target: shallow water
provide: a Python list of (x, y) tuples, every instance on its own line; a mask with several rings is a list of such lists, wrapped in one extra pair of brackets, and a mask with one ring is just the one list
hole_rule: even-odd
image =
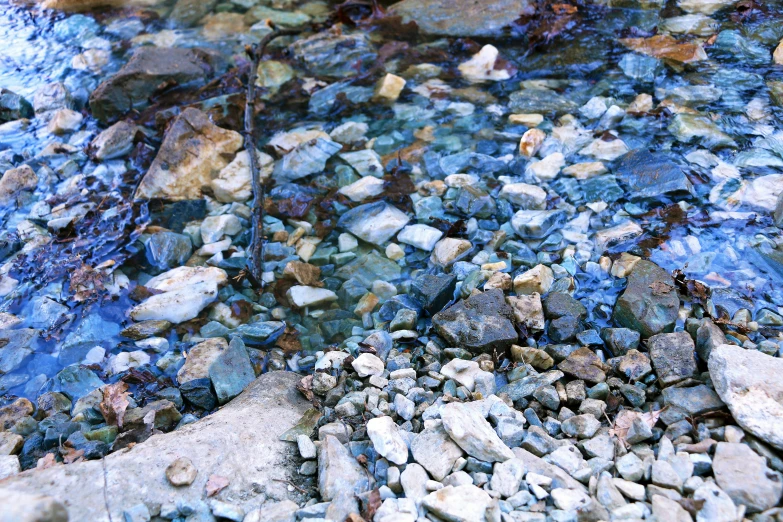
[[(703, 41), (709, 59), (682, 67), (634, 53), (617, 40), (628, 35), (648, 35), (679, 10), (675, 5), (647, 7), (628, 2), (619, 7), (582, 5), (570, 28), (534, 49), (520, 32), (497, 38), (456, 39), (421, 36), (406, 40), (409, 49), (385, 64), (386, 70), (400, 73), (412, 64), (429, 62), (441, 66), (440, 80), (457, 91), (426, 97), (415, 92), (427, 79), (412, 77), (397, 105), (341, 101), (324, 110), (312, 110), (306, 77), (332, 84), (334, 76), (312, 74), (287, 47), (298, 37), (282, 38), (270, 47), (268, 57), (294, 65), (295, 80), (276, 93), (268, 89), (257, 122), (260, 148), (277, 132), (312, 123), (329, 130), (346, 121), (367, 122), (368, 136), (390, 172), (398, 153), (406, 162), (397, 174), (420, 183), (458, 173), (479, 175), (479, 185), (496, 198), (504, 176), (528, 182), (527, 160), (518, 156), (518, 141), (527, 128), (507, 121), (511, 112), (542, 112), (547, 117), (539, 127), (548, 134), (559, 125), (554, 112), (574, 114), (583, 126), (586, 143), (610, 130), (630, 148), (664, 152), (675, 158), (694, 187), (690, 195), (654, 195), (641, 199), (614, 178), (614, 167), (600, 180), (580, 181), (562, 174), (540, 184), (548, 190), (547, 208), (573, 208), (571, 220), (540, 241), (527, 241), (531, 250), (514, 252), (514, 275), (539, 262), (555, 263), (558, 288), (569, 290), (588, 307), (590, 324), (597, 329), (611, 324), (611, 308), (625, 281), (607, 275), (598, 264), (602, 255), (615, 259), (624, 251), (650, 259), (669, 271), (682, 270), (687, 278), (705, 282), (715, 294), (703, 304), (718, 317), (724, 309), (730, 318), (743, 307), (757, 320), (760, 310), (783, 312), (781, 237), (771, 215), (783, 177), (753, 186), (756, 179), (783, 174), (783, 108), (770, 95), (770, 82), (783, 80), (783, 66), (772, 64), (771, 52), (783, 36), (783, 8), (780, 3), (766, 3), (766, 12), (737, 23), (733, 5), (715, 13), (706, 35), (683, 37)], [(131, 202), (131, 194), (154, 156), (171, 109), (187, 99), (209, 109), (216, 123), (239, 131), (243, 86), (235, 75), (210, 93), (175, 90), (156, 99), (158, 106), (131, 115), (148, 130), (129, 158), (96, 163), (83, 152), (101, 126), (87, 109), (88, 94), (126, 62), (133, 49), (145, 43), (212, 49), (245, 72), (244, 44), (258, 42), (264, 31), (179, 27), (166, 18), (167, 8), (111, 10), (72, 15), (0, 2), (0, 86), (32, 100), (42, 86), (62, 81), (85, 120), (78, 131), (59, 136), (48, 133), (44, 117), (0, 126), (0, 163), (4, 169), (24, 163), (52, 170), (56, 179), (2, 214), (7, 272), (19, 285), (5, 291), (2, 308), (43, 333), (24, 360), (0, 378), (0, 392), (7, 401), (19, 396), (35, 400), (42, 392), (58, 389), (56, 376), (65, 366), (85, 364), (104, 382), (128, 379), (139, 403), (175, 382), (176, 365), (162, 371), (154, 365), (166, 354), (149, 351), (150, 361), (133, 371), (110, 373), (109, 358), (121, 352), (139, 349), (118, 333), (128, 325), (133, 289), (158, 273), (146, 262), (142, 235), (146, 226), (161, 226), (181, 233), (186, 223), (216, 210), (216, 206)], [(332, 162), (323, 174), (274, 185), (268, 196), (280, 213), (329, 228), (355, 202), (335, 199), (334, 190), (354, 175)], [(394, 308), (380, 309), (370, 326), (351, 315), (335, 336), (324, 333), (320, 316), (282, 308), (286, 322), (297, 330), (303, 350), (288, 363), (289, 368), (312, 368), (313, 354), (334, 343), (355, 347), (365, 328), (376, 327), (393, 318)], [(90, 211), (59, 236), (35, 230), (32, 235), (46, 238), (36, 247), (24, 233), (33, 205), (46, 199), (69, 208), (88, 204)], [(488, 42), (518, 71), (508, 80), (470, 85), (458, 75), (457, 67)], [(514, 213), (510, 206), (475, 221), (460, 211), (434, 210), (431, 217), (417, 216), (446, 230), (459, 219), (467, 222), (463, 236), (482, 244)], [(704, 114), (737, 145), (712, 148), (708, 140), (678, 141), (670, 129), (674, 111)], [(657, 109), (605, 124), (579, 110), (597, 95), (625, 108), (640, 93), (653, 94)], [(511, 94), (539, 79), (573, 106), (568, 110), (509, 109)], [(271, 289), (262, 296), (237, 284), (220, 295), (225, 302), (256, 300), (256, 320), (270, 320), (277, 305)], [(630, 220), (640, 225), (642, 233), (603, 250), (592, 246), (593, 233)], [(204, 336), (204, 320), (185, 324), (166, 333), (172, 355)], [(109, 268), (100, 285), (78, 298), (69, 282), (80, 266)], [(408, 247), (397, 287), (403, 294), (412, 275), (428, 267), (429, 253)], [(340, 229), (327, 234), (315, 257), (336, 291), (333, 251)], [(345, 32), (369, 35), (374, 49), (405, 35), (366, 23)], [(259, 370), (284, 366), (282, 355), (263, 345), (251, 357)], [(267, 271), (281, 270), (292, 251), (271, 244), (267, 249)], [(333, 6), (299, 3), (290, 12), (314, 12), (313, 24), (325, 24)], [(381, 196), (413, 214), (423, 196), (389, 195)], [(88, 69), (75, 68), (86, 50), (98, 50), (107, 63)], [(353, 69), (366, 72), (372, 64), (372, 56), (351, 55)], [(710, 35), (741, 36), (743, 46), (710, 42)], [(767, 339), (781, 339), (775, 320), (759, 326)], [(72, 145), (70, 152), (40, 155), (54, 141)], [(244, 2), (219, 4), (218, 11), (244, 12)], [(473, 260), (477, 264), (497, 261), (499, 254), (488, 252)], [(106, 350), (105, 357), (90, 359), (87, 355), (97, 345)], [(598, 160), (574, 153), (567, 164)], [(722, 166), (737, 180), (725, 182), (715, 167)], [(245, 230), (233, 243), (245, 248), (250, 238)], [(378, 74), (354, 85), (371, 87)], [(546, 141), (542, 150), (557, 151), (560, 145)], [(458, 190), (451, 188), (443, 198), (452, 201)], [(242, 267), (225, 265), (231, 277)], [(547, 344), (545, 334), (528, 342)], [(373, 249), (363, 244), (359, 258)], [(757, 342), (762, 336), (742, 330)], [(296, 202), (310, 210), (297, 213)], [(422, 347), (421, 339), (411, 344), (413, 350)]]

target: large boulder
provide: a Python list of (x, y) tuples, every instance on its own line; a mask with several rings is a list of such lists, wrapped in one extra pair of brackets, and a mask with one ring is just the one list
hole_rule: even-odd
[(679, 297), (672, 277), (664, 270), (654, 263), (646, 260), (640, 260), (635, 265), (629, 277), (626, 289), (618, 299), (613, 314), (614, 321), (620, 326), (638, 331), (645, 338), (664, 332), (672, 332), (678, 316), (679, 308)]
[(753, 451), (749, 446), (739, 443), (718, 442), (714, 456), (712, 468), (717, 483), (732, 499), (735, 504), (746, 506), (749, 513), (764, 511), (777, 505), (783, 492), (783, 484), (780, 473), (774, 471), (767, 467), (766, 459)]
[(524, 14), (533, 14), (535, 10), (534, 3), (524, 0), (496, 0), (489, 2), (478, 0), (404, 0), (393, 5), (389, 11), (391, 15), (400, 15), (405, 23), (412, 21), (416, 23), (420, 31), (427, 34), (450, 36), (496, 36), (501, 34), (503, 30)]
[(196, 85), (203, 84), (214, 73), (219, 61), (214, 55), (199, 49), (145, 47), (138, 48), (128, 62), (114, 75), (102, 82), (90, 96), (89, 104), (95, 118), (104, 122), (111, 122), (118, 119), (129, 111), (147, 106), (150, 97), (168, 87), (189, 84)]
[(157, 156), (142, 180), (135, 194), (136, 199), (148, 199), (157, 198), (173, 200), (193, 200), (202, 198), (201, 188), (209, 184), (230, 161), (232, 157), (243, 146), (243, 138), (239, 133), (221, 128), (213, 124), (205, 113), (193, 108), (188, 108), (175, 118), (166, 135)]
[[(64, 505), (68, 512), (68, 520), (137, 520), (124, 515), (141, 509), (141, 503), (150, 511), (178, 506), (190, 506), (197, 511), (199, 520), (212, 518), (205, 487), (212, 475), (228, 478), (228, 486), (210, 499), (228, 502), (248, 511), (271, 499), (298, 499), (296, 492), (289, 493), (285, 481), (295, 477), (295, 444), (279, 441), (280, 435), (295, 425), (310, 406), (295, 389), (299, 376), (286, 372), (270, 372), (258, 378), (236, 399), (217, 412), (171, 433), (156, 435), (130, 449), (113, 453), (102, 460), (94, 460), (27, 471), (0, 481), (0, 498), (16, 498), (20, 495), (44, 495)], [(175, 487), (167, 479), (166, 468), (180, 457), (189, 459), (198, 472), (191, 486)], [(31, 502), (28, 509), (39, 509), (40, 503)], [(28, 520), (23, 513), (16, 520)]]
[(783, 383), (780, 379), (783, 369), (783, 360), (754, 350), (748, 350), (738, 346), (725, 344), (712, 349), (708, 363), (709, 373), (716, 391), (729, 408), (734, 418), (741, 427), (768, 443), (783, 451)]

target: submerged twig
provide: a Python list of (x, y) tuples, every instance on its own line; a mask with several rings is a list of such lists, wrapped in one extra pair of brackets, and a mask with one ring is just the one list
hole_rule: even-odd
[(273, 29), (272, 32), (263, 37), (260, 42), (246, 47), (246, 51), (252, 61), (248, 77), (244, 118), (244, 144), (249, 156), (249, 162), (252, 176), (253, 194), (253, 218), (251, 228), (250, 259), (247, 273), (252, 285), (258, 288), (263, 288), (263, 279), (264, 249), (265, 239), (263, 231), (263, 224), (265, 209), (266, 185), (260, 177), (256, 152), (255, 125), (254, 120), (255, 84), (257, 77), (257, 70), (268, 44), (277, 37), (299, 33), (297, 31)]

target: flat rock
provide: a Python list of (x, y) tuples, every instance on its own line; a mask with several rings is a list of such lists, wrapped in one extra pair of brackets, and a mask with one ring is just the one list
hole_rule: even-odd
[(201, 188), (208, 185), (229, 163), (234, 154), (242, 148), (243, 138), (239, 133), (221, 128), (213, 124), (205, 113), (193, 108), (187, 108), (172, 121), (155, 159), (139, 185), (135, 194), (135, 199), (146, 199), (159, 198), (173, 200), (193, 200), (202, 198)]
[[(239, 397), (217, 412), (171, 433), (156, 435), (130, 449), (110, 454), (105, 459), (86, 461), (36, 470), (30, 470), (4, 480), (0, 489), (0, 495), (46, 495), (66, 506), (69, 520), (125, 520), (124, 513), (139, 504), (141, 498), (149, 505), (164, 505), (173, 501), (208, 511), (205, 485), (210, 476), (216, 475), (229, 478), (229, 485), (213, 498), (220, 500), (230, 499), (235, 506), (250, 511), (271, 498), (301, 500), (295, 492), (289, 493), (286, 484), (275, 480), (295, 480), (296, 464), (290, 459), (296, 447), (278, 440), (281, 433), (294, 426), (310, 405), (295, 388), (300, 376), (285, 372), (270, 372), (255, 380)], [(166, 478), (166, 468), (178, 458), (188, 458), (199, 472), (190, 487), (174, 487)]]
[(613, 314), (613, 319), (619, 326), (638, 331), (645, 338), (663, 332), (672, 332), (677, 319), (679, 310), (679, 299), (673, 279), (666, 271), (650, 261), (640, 260), (635, 265), (629, 277), (626, 289), (618, 299)]
[(215, 70), (216, 61), (213, 56), (203, 50), (172, 47), (164, 48), (149, 46), (143, 46), (138, 48), (128, 62), (118, 72), (101, 83), (91, 94), (89, 103), (93, 114), (98, 120), (105, 122), (114, 121), (133, 109), (138, 109), (148, 105), (150, 97), (157, 93), (161, 87), (174, 82), (180, 85), (196, 85), (204, 83)]
[(407, 214), (385, 202), (375, 202), (356, 207), (342, 215), (338, 222), (338, 226), (350, 232), (354, 235), (363, 240), (380, 246), (400, 231), (410, 220)]
[(512, 321), (514, 316), (511, 307), (506, 304), (502, 290), (495, 289), (471, 296), (434, 315), (432, 321), (435, 331), (443, 337), (451, 346), (459, 346), (474, 352), (490, 352), (494, 350), (503, 351), (507, 349), (519, 339)]
[(783, 360), (762, 353), (755, 350), (747, 350), (734, 345), (721, 345), (712, 350), (708, 364), (710, 376), (716, 391), (729, 408), (734, 418), (741, 427), (768, 443), (783, 451), (783, 383), (779, 378), (783, 369)]
[(504, 28), (510, 25), (523, 14), (533, 14), (533, 5), (527, 0), (501, 0), (489, 3), (478, 2), (471, 0), (404, 0), (393, 5), (389, 10), (390, 14), (401, 16), (404, 23), (414, 21), (422, 33), (446, 36), (499, 36)]
[(458, 403), (449, 403), (443, 409), (441, 413), (444, 428), (451, 438), (455, 442), (468, 454), (480, 460), (490, 462), (503, 462), (514, 456), (510, 448), (503, 443), (489, 423), (481, 414), (479, 410), (471, 405)]
[(758, 455), (747, 445), (739, 443), (718, 442), (713, 459), (712, 468), (717, 484), (731, 497), (735, 504), (746, 506), (749, 513), (764, 511), (777, 505), (783, 492), (783, 480), (780, 474), (768, 468), (764, 457)]
[(673, 193), (688, 193), (692, 191), (692, 185), (680, 167), (666, 155), (661, 153), (653, 153), (640, 149), (636, 149), (629, 152), (619, 159), (616, 174), (617, 178), (628, 186), (631, 199), (641, 199), (657, 197), (662, 194)]
[(689, 333), (685, 331), (657, 334), (648, 339), (649, 352), (653, 367), (661, 383), (665, 386), (678, 382), (695, 375), (697, 371), (697, 363), (695, 357), (695, 344)]

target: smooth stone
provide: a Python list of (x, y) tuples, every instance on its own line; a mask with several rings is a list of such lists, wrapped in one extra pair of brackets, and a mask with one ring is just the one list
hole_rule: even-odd
[(424, 497), (422, 503), (425, 508), (447, 522), (484, 522), (493, 502), (488, 494), (472, 484), (457, 486), (447, 486)]

